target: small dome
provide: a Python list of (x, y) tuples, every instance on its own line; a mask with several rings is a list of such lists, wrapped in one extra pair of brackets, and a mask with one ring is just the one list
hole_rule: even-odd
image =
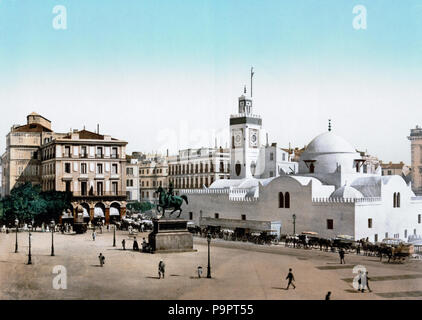
[(357, 151), (352, 147), (353, 146), (341, 137), (336, 135), (329, 131), (319, 135), (312, 140), (309, 144), (306, 149), (306, 153), (354, 153)]
[(348, 198), (348, 199), (352, 198), (354, 199), (359, 198), (363, 198), (364, 197), (361, 192), (360, 192), (354, 188), (349, 186), (343, 186), (334, 191), (330, 196), (330, 198)]

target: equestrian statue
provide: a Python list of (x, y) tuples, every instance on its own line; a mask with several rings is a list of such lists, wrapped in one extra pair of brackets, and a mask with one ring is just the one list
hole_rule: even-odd
[(188, 199), (186, 195), (176, 196), (174, 195), (173, 190), (173, 185), (174, 184), (170, 183), (168, 192), (164, 191), (166, 190), (160, 186), (155, 193), (159, 194), (159, 202), (157, 205), (157, 210), (160, 214), (160, 209), (158, 208), (162, 208), (162, 217), (165, 217), (165, 210), (168, 209), (173, 209), (173, 211), (168, 215), (171, 216), (175, 211), (179, 211), (179, 213), (178, 218), (179, 218), (182, 212), (182, 208), (181, 207), (184, 200), (188, 205)]

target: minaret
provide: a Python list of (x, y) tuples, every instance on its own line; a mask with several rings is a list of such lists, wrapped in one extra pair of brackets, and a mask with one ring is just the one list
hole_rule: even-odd
[(243, 94), (238, 99), (238, 114), (230, 117), (231, 156), (231, 179), (235, 179), (250, 178), (254, 176), (261, 145), (260, 136), (262, 125), (262, 121), (261, 117), (252, 113), (253, 101), (251, 97), (247, 96), (246, 87), (245, 85)]

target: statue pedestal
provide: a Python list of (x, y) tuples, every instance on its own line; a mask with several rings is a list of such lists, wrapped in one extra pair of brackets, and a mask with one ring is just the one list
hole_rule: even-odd
[(197, 250), (193, 250), (193, 235), (188, 231), (187, 226), (187, 220), (177, 219), (153, 219), (153, 231), (148, 235), (150, 245), (154, 253), (186, 252), (191, 252)]

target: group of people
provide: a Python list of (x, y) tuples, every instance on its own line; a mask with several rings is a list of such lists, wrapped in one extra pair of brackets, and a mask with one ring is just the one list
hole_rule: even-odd
[[(364, 293), (366, 289), (370, 292), (372, 292), (369, 285), (369, 281), (370, 279), (368, 275), (368, 271), (359, 271), (358, 280), (357, 279), (358, 285), (358, 291)], [(295, 278), (292, 271), (292, 268), (289, 268), (289, 271), (285, 279), (286, 280), (288, 280), (287, 286), (285, 290), (288, 290), (290, 286), (293, 286), (293, 289), (296, 289), (295, 280)], [(331, 300), (331, 291), (329, 291), (326, 295), (325, 300)], [(343, 261), (344, 259), (344, 253), (343, 255)]]
[[(150, 252), (149, 248), (150, 248), (148, 243), (147, 243), (145, 238), (143, 238), (142, 243), (142, 248), (141, 252)], [(135, 251), (139, 251), (139, 246), (136, 237), (134, 237), (133, 244), (133, 250)], [(122, 246), (123, 250), (126, 250), (126, 241), (124, 238), (122, 241)]]

